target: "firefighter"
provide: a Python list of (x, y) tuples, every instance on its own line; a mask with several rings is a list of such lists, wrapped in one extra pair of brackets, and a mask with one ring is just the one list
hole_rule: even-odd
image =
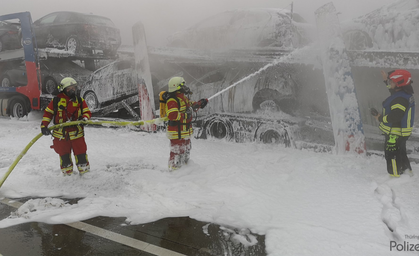
[(168, 164), (171, 171), (180, 168), (183, 164), (187, 164), (190, 158), (191, 144), (190, 138), (193, 133), (193, 129), (191, 124), (193, 112), (198, 110), (199, 108), (203, 108), (207, 105), (208, 99), (202, 99), (196, 102), (190, 101), (188, 95), (193, 94), (185, 84), (184, 78), (180, 77), (172, 77), (168, 83), (168, 92), (165, 97), (166, 105), (166, 114), (169, 120), (167, 123), (167, 130), (166, 132), (167, 136), (170, 140), (170, 156)]
[(385, 143), (384, 147), (387, 170), (390, 175), (394, 177), (398, 177), (405, 172), (404, 171), (409, 170), (412, 176), (412, 169), (407, 155), (406, 146), (407, 141), (412, 132), (412, 128), (414, 123), (415, 107), (415, 101), (413, 95), (413, 91), (411, 75), (409, 71), (399, 69), (388, 72), (382, 71), (381, 72), (384, 82), (389, 90), (391, 95), (386, 99), (384, 101), (382, 105), (382, 114), (379, 114), (377, 110), (373, 108), (371, 109), (371, 113), (380, 123), (379, 128), (385, 136)]
[(67, 77), (63, 79), (58, 87), (60, 93), (51, 101), (45, 110), (41, 124), (41, 130), (42, 134), (47, 136), (52, 134), (53, 138), (53, 148), (60, 158), (60, 166), (64, 176), (70, 176), (73, 172), (73, 163), (71, 157), (71, 152), (73, 152), (79, 174), (82, 175), (90, 170), (87, 154), (87, 146), (85, 142), (83, 125), (76, 125), (55, 129), (51, 132), (47, 127), (52, 120), (54, 124), (61, 124), (70, 121), (84, 120), (85, 121), (91, 119), (91, 113), (85, 101), (77, 94), (77, 83), (72, 77)]

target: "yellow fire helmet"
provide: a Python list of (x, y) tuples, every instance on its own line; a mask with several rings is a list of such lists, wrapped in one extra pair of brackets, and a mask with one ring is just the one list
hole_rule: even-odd
[(76, 80), (70, 77), (64, 77), (66, 78), (62, 79), (60, 85), (58, 86), (58, 90), (61, 92), (66, 88), (73, 85), (77, 85), (77, 84)]
[(185, 85), (185, 81), (183, 77), (173, 77), (169, 80), (168, 85), (168, 92), (172, 92), (176, 91), (180, 89)]

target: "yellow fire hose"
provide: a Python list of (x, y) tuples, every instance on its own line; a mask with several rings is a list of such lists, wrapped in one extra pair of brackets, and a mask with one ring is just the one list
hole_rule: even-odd
[[(167, 118), (159, 118), (145, 121), (139, 120), (141, 121), (94, 121), (90, 120), (84, 121), (74, 121), (55, 125), (48, 128), (50, 130), (51, 130), (63, 127), (76, 125), (81, 124), (95, 125), (110, 126), (136, 126), (152, 124), (158, 124), (168, 120)], [(9, 168), (9, 169), (0, 181), (0, 188), (13, 170), (17, 164), (27, 152), (30, 148), (39, 138), (43, 136), (40, 132), (36, 137), (34, 137), (19, 155)]]

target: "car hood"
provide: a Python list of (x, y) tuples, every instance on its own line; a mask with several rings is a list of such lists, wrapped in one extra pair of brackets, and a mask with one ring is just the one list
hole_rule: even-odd
[(45, 75), (47, 74), (53, 77), (58, 83), (65, 77), (73, 77), (79, 84), (82, 88), (87, 81), (92, 72), (82, 67), (71, 61), (66, 61), (60, 60), (62, 61), (51, 61), (43, 63), (44, 67), (40, 69), (43, 70)]

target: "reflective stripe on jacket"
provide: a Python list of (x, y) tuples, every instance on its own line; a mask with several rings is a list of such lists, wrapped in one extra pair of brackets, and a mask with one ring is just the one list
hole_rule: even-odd
[(394, 134), (399, 136), (406, 137), (411, 135), (414, 122), (415, 108), (415, 101), (413, 95), (407, 93), (403, 91), (398, 91), (386, 99), (383, 103), (382, 121), (379, 126), (380, 130), (386, 134)]
[[(63, 93), (59, 93), (56, 97), (57, 106), (54, 107), (54, 98), (45, 109), (41, 125), (41, 127), (47, 127), (52, 120), (54, 124), (59, 124), (64, 123), (70, 121), (77, 121), (81, 117), (91, 118), (91, 112), (88, 107), (86, 103), (83, 99), (79, 97), (73, 102), (68, 96)], [(80, 138), (84, 136), (84, 127), (79, 125), (74, 126), (65, 127), (54, 129), (52, 133), (53, 137), (60, 139), (68, 139), (72, 140)], [(81, 100), (81, 102), (77, 101)]]
[(169, 139), (185, 139), (190, 138), (193, 133), (193, 130), (191, 122), (192, 120), (192, 116), (185, 118), (185, 113), (192, 103), (183, 93), (177, 93), (176, 96), (179, 102), (180, 106), (178, 104), (177, 100), (173, 97), (168, 99), (166, 103), (166, 114), (169, 120), (168, 123), (167, 130), (166, 134)]

